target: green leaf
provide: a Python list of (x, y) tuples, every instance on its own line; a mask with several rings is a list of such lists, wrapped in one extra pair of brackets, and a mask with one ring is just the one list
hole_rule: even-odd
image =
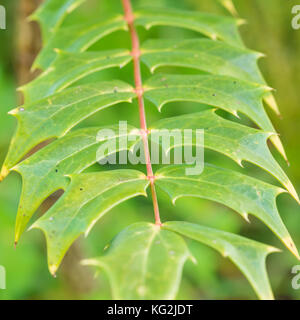
[(231, 76), (241, 80), (252, 81), (258, 83), (265, 84), (257, 65), (257, 60), (262, 54), (243, 48), (230, 45), (221, 41), (215, 41), (208, 39), (196, 39), (186, 40), (166, 39), (160, 40), (149, 40), (144, 43), (142, 47), (142, 54), (141, 59), (149, 68), (153, 72), (158, 68), (164, 66), (189, 67), (214, 74)]
[(135, 24), (138, 26), (142, 26), (148, 29), (154, 26), (171, 26), (189, 29), (200, 33), (213, 39), (219, 39), (231, 44), (238, 46), (244, 46), (238, 32), (238, 26), (244, 21), (234, 19), (230, 17), (217, 16), (209, 13), (185, 11), (171, 8), (166, 8), (159, 7), (155, 8), (143, 8), (135, 12)]
[(47, 0), (30, 16), (31, 20), (38, 21), (40, 25), (42, 32), (43, 40), (45, 44), (48, 41), (52, 34), (55, 33), (60, 26), (66, 16), (82, 4), (86, 0)]
[[(194, 113), (166, 119), (160, 120), (151, 127), (152, 134), (155, 134), (156, 130), (166, 129), (171, 130), (179, 130), (182, 137), (184, 134), (184, 130), (187, 129), (193, 130), (204, 129), (204, 139), (206, 148), (222, 153), (234, 160), (241, 166), (243, 160), (253, 163), (272, 174), (283, 186), (285, 186), (292, 196), (297, 196), (297, 193), (289, 179), (285, 173), (273, 157), (267, 145), (267, 140), (272, 134), (261, 131), (230, 121), (224, 119), (216, 114), (214, 109), (210, 109), (199, 113)], [(184, 146), (184, 142), (182, 138), (178, 143), (171, 139), (170, 147), (174, 148), (178, 146)], [(193, 144), (196, 145), (197, 141), (194, 133), (193, 138)], [(169, 150), (165, 150), (167, 153)]]
[[(236, 116), (240, 112), (246, 115), (265, 131), (273, 132), (274, 134), (275, 130), (263, 107), (262, 99), (265, 94), (270, 91), (270, 88), (261, 85), (240, 80), (228, 76), (206, 75), (176, 75), (158, 74), (147, 80), (144, 86), (145, 90), (145, 97), (157, 106), (160, 111), (167, 102), (184, 101), (191, 101), (206, 104), (223, 109)], [(281, 141), (277, 135), (273, 135), (270, 139), (274, 144), (282, 155), (285, 155)]]
[(293, 241), (281, 219), (276, 206), (276, 197), (285, 191), (282, 189), (253, 178), (228, 169), (223, 169), (206, 163), (203, 172), (198, 175), (193, 175), (187, 174), (186, 169), (192, 167), (185, 165), (164, 167), (156, 172), (156, 185), (170, 196), (174, 205), (178, 198), (184, 197), (198, 197), (218, 202), (234, 210), (240, 214), (248, 221), (248, 214), (254, 215), (268, 226), (297, 258), (299, 258), (297, 249)]
[(45, 97), (61, 91), (78, 80), (83, 78), (90, 74), (97, 72), (104, 69), (115, 67), (119, 67), (121, 68), (130, 62), (132, 60), (129, 50), (114, 50), (98, 52), (69, 53), (56, 49), (57, 55), (56, 59), (49, 69), (48, 69), (38, 77), (29, 83), (20, 88), (24, 94), (26, 103), (41, 99)]
[[(126, 132), (120, 132), (118, 125), (107, 127), (87, 128), (76, 130), (55, 141), (42, 149), (13, 168), (21, 174), (23, 182), (22, 191), (17, 216), (15, 232), (15, 242), (17, 242), (25, 229), (31, 217), (45, 199), (59, 189), (66, 190), (69, 184), (68, 176), (72, 174), (78, 174), (85, 170), (86, 168), (108, 156), (124, 150), (129, 150), (137, 143), (141, 140), (141, 136), (137, 134), (137, 130), (133, 127), (128, 127)], [(100, 147), (105, 147), (111, 143), (111, 147), (102, 155), (97, 152)], [(113, 133), (105, 139), (100, 139), (99, 133), (104, 131)], [(124, 138), (129, 140), (125, 145), (123, 142)]]
[(62, 197), (38, 220), (30, 227), (41, 229), (44, 233), (46, 238), (48, 251), (48, 262), (50, 273), (55, 274), (64, 255), (73, 242), (83, 233), (87, 236), (89, 232), (98, 220), (111, 209), (122, 202), (131, 198), (141, 195), (147, 196), (146, 191), (149, 181), (143, 173), (133, 170), (113, 170), (111, 171), (70, 175), (71, 182), (68, 188)]
[[(142, 49), (142, 54), (141, 59), (149, 68), (153, 72), (160, 67), (167, 66), (184, 67), (196, 69), (218, 75), (225, 75), (246, 81), (250, 81), (264, 85), (266, 84), (257, 65), (257, 60), (265, 55), (245, 48), (238, 47), (230, 45), (221, 41), (206, 39), (197, 39), (183, 40), (166, 39), (162, 40), (149, 40), (144, 43)], [(280, 112), (272, 93), (268, 93), (264, 96), (264, 100), (273, 111), (280, 116)]]
[(82, 52), (86, 50), (96, 42), (102, 38), (116, 31), (123, 30), (127, 30), (127, 25), (122, 15), (118, 15), (118, 16), (103, 22), (98, 23), (92, 22), (82, 25), (73, 25), (69, 27), (60, 28), (58, 32), (54, 33), (51, 38), (43, 48), (33, 65), (33, 69), (39, 68), (45, 70), (48, 68), (55, 59), (56, 55), (54, 49), (59, 49), (71, 52)]
[(186, 245), (183, 239), (174, 233), (166, 230), (162, 230), (159, 226), (147, 223), (138, 223), (128, 227), (119, 234), (113, 241), (107, 252), (104, 256), (97, 258), (83, 261), (83, 265), (90, 265), (98, 267), (104, 270), (108, 275), (111, 285), (114, 299), (135, 300), (141, 300), (151, 299), (160, 300), (175, 299), (179, 286), (181, 278), (183, 266), (190, 254)]
[(35, 146), (46, 140), (63, 136), (72, 128), (79, 123), (96, 112), (103, 109), (121, 102), (131, 102), (132, 98), (136, 96), (131, 86), (121, 81), (112, 81), (110, 82), (102, 82), (83, 85), (67, 89), (62, 92), (36, 102), (28, 104), (13, 110), (11, 114), (15, 115), (18, 120), (18, 124), (17, 131), (12, 142), (6, 159), (4, 164), (4, 168), (10, 169)]
[(172, 231), (177, 232), (182, 235), (205, 244), (220, 252), (224, 257), (228, 257), (239, 268), (249, 281), (255, 291), (260, 299), (268, 300), (273, 299), (273, 295), (268, 278), (265, 264), (267, 255), (274, 252), (278, 252), (279, 250), (270, 246), (230, 233), (185, 222), (180, 221), (178, 222), (168, 222), (163, 225), (163, 228)]

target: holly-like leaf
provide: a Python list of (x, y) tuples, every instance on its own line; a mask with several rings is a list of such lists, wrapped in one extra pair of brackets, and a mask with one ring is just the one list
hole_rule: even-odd
[(195, 12), (179, 10), (171, 8), (162, 8), (158, 7), (156, 8), (143, 8), (135, 12), (135, 24), (139, 26), (139, 25), (149, 29), (154, 26), (171, 26), (189, 29), (200, 33), (212, 39), (220, 39), (228, 43), (238, 46), (244, 46), (238, 32), (238, 25), (244, 22), (243, 21), (229, 17), (222, 17), (212, 14), (200, 12)]
[(55, 59), (56, 55), (55, 49), (59, 49), (71, 52), (83, 52), (100, 39), (116, 31), (123, 30), (127, 30), (127, 24), (121, 15), (120, 15), (106, 21), (98, 23), (92, 22), (82, 25), (77, 25), (60, 28), (59, 32), (55, 33), (42, 49), (33, 65), (33, 69), (39, 68), (43, 70), (47, 69)]
[[(45, 199), (59, 189), (66, 190), (69, 184), (69, 179), (67, 176), (80, 173), (88, 167), (101, 160), (118, 152), (130, 150), (133, 146), (141, 140), (141, 136), (137, 134), (138, 130), (133, 127), (128, 127), (125, 132), (120, 132), (118, 125), (108, 127), (86, 128), (76, 130), (55, 141), (42, 149), (13, 168), (20, 173), (23, 179), (22, 192), (19, 205), (16, 223), (15, 238), (16, 243), (25, 229), (31, 217)], [(98, 152), (100, 147), (105, 148), (103, 153)], [(100, 133), (107, 134), (106, 137), (100, 137)]]
[(87, 236), (89, 232), (98, 220), (111, 209), (122, 202), (131, 198), (141, 195), (147, 196), (146, 191), (149, 181), (143, 173), (133, 170), (112, 170), (112, 171), (89, 173), (68, 176), (72, 179), (68, 188), (61, 198), (38, 220), (30, 227), (41, 229), (44, 233), (47, 241), (48, 255), (48, 263), (50, 272), (54, 275), (65, 253), (78, 236), (83, 233)]
[(86, 0), (47, 0), (30, 16), (31, 20), (38, 21), (40, 25), (42, 32), (43, 40), (45, 44), (48, 41), (52, 34), (55, 33), (60, 26), (66, 16), (82, 4)]
[(202, 38), (204, 39), (179, 40), (175, 39), (151, 40), (146, 41), (142, 47), (142, 54), (141, 59), (149, 68), (153, 72), (160, 67), (167, 66), (186, 67), (196, 69), (214, 74), (231, 76), (239, 79), (258, 83), (265, 84), (257, 65), (257, 61), (263, 54), (244, 48), (233, 46), (222, 41), (213, 40)]
[[(193, 113), (171, 118), (163, 119), (154, 124), (151, 128), (152, 135), (159, 130), (165, 129), (170, 130), (179, 130), (182, 138), (184, 135), (184, 130), (194, 130), (192, 145), (195, 145), (199, 143), (196, 139), (195, 133), (197, 129), (204, 129), (204, 147), (224, 154), (232, 159), (242, 166), (243, 160), (253, 163), (272, 174), (290, 193), (296, 200), (298, 196), (295, 189), (285, 173), (273, 157), (267, 145), (267, 141), (273, 133), (264, 132), (242, 125), (235, 122), (226, 120), (216, 114), (214, 109), (210, 109), (197, 113)], [(170, 148), (182, 147), (186, 144), (184, 140), (176, 141), (170, 138)], [(164, 151), (169, 153), (169, 150)]]
[[(143, 43), (141, 60), (150, 68), (151, 72), (153, 72), (160, 67), (167, 66), (184, 67), (196, 69), (218, 75), (225, 75), (237, 78), (242, 80), (249, 81), (265, 85), (266, 83), (259, 70), (257, 64), (257, 60), (265, 55), (245, 48), (234, 46), (221, 41), (206, 39), (174, 40), (176, 39), (166, 39), (162, 40), (149, 40)], [(278, 115), (281, 114), (272, 93), (268, 93), (264, 96), (264, 100), (271, 109)]]
[(179, 286), (181, 278), (183, 266), (186, 261), (190, 256), (188, 249), (183, 239), (175, 233), (166, 230), (162, 230), (159, 226), (147, 223), (138, 223), (128, 227), (124, 230), (115, 238), (104, 256), (97, 258), (82, 261), (84, 265), (90, 265), (98, 267), (104, 270), (108, 275), (111, 285), (114, 299), (136, 300), (143, 299), (153, 299), (157, 300), (175, 299)]
[(280, 251), (278, 249), (234, 234), (181, 221), (176, 222), (168, 222), (163, 225), (164, 229), (176, 232), (184, 236), (203, 243), (213, 248), (219, 252), (225, 257), (227, 257), (239, 268), (249, 281), (255, 291), (260, 299), (267, 300), (273, 299), (273, 295), (266, 271), (266, 257), (271, 253)]
[(261, 181), (234, 171), (217, 167), (206, 163), (203, 172), (198, 175), (187, 174), (186, 169), (193, 167), (184, 165), (163, 167), (156, 172), (156, 185), (169, 195), (174, 205), (176, 200), (182, 197), (197, 197), (215, 201), (233, 209), (240, 214), (248, 221), (248, 214), (254, 215), (268, 226), (279, 238), (295, 256), (299, 258), (297, 249), (293, 241), (281, 219), (276, 206), (276, 197), (285, 191), (278, 187), (273, 186)]
[(131, 56), (128, 50), (115, 50), (99, 52), (85, 52), (76, 54), (58, 50), (56, 50), (57, 54), (57, 57), (53, 64), (47, 70), (34, 80), (20, 88), (24, 94), (26, 103), (33, 101), (39, 100), (60, 91), (69, 86), (78, 80), (101, 70), (114, 67), (122, 67), (131, 61)]
[(18, 118), (18, 127), (4, 164), (4, 168), (10, 169), (35, 146), (46, 140), (60, 137), (66, 134), (72, 128), (80, 122), (98, 111), (121, 102), (131, 102), (132, 98), (136, 96), (131, 86), (121, 81), (114, 81), (110, 82), (102, 82), (78, 86), (67, 89), (62, 92), (41, 100), (19, 107), (10, 112)]
[[(145, 97), (155, 104), (160, 111), (166, 103), (178, 101), (189, 101), (203, 103), (223, 109), (238, 117), (238, 111), (246, 115), (265, 131), (274, 133), (275, 130), (263, 107), (262, 100), (264, 95), (270, 91), (270, 88), (257, 84), (235, 79), (227, 76), (205, 75), (176, 75), (158, 74), (147, 80), (145, 84)], [(277, 135), (273, 135), (270, 139), (285, 158), (285, 153), (281, 141)]]

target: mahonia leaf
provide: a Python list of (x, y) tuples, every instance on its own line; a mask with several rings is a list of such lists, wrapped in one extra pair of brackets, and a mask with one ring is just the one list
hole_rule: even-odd
[(40, 25), (42, 32), (43, 40), (45, 44), (48, 41), (52, 33), (55, 33), (60, 26), (66, 16), (82, 4), (86, 0), (46, 0), (30, 17), (31, 20), (38, 21)]
[[(156, 225), (144, 223), (131, 226), (118, 236), (104, 257), (83, 262), (104, 268), (110, 278), (114, 297), (121, 299), (174, 299), (179, 286), (183, 266), (190, 254), (184, 241), (177, 233), (202, 242), (230, 257), (246, 276), (261, 299), (273, 299), (265, 268), (265, 258), (274, 248), (228, 233), (180, 222), (172, 222), (161, 225), (154, 186), (168, 194), (174, 202), (182, 196), (198, 197), (218, 202), (236, 211), (248, 221), (248, 214), (254, 215), (268, 226), (299, 260), (298, 252), (277, 210), (276, 197), (286, 191), (237, 172), (206, 164), (201, 174), (190, 175), (194, 166), (182, 165), (161, 168), (153, 177), (151, 164), (147, 162), (147, 174), (133, 170), (115, 170), (85, 173), (86, 169), (100, 160), (107, 160), (118, 153), (130, 151), (142, 140), (147, 148), (146, 134), (152, 138), (156, 129), (205, 129), (204, 147), (224, 154), (240, 164), (245, 160), (263, 168), (277, 178), (299, 203), (298, 195), (286, 175), (273, 158), (266, 144), (269, 138), (286, 159), (283, 147), (264, 109), (263, 100), (278, 114), (276, 102), (259, 71), (257, 64), (260, 54), (245, 48), (238, 32), (238, 26), (243, 20), (230, 17), (220, 17), (209, 13), (189, 12), (167, 8), (147, 8), (132, 12), (130, 3), (123, 3), (125, 15), (119, 15), (104, 21), (90, 21), (84, 25), (74, 23), (69, 26), (61, 25), (68, 14), (85, 0), (47, 0), (31, 17), (40, 22), (45, 45), (32, 67), (43, 71), (37, 79), (21, 88), (25, 96), (25, 104), (11, 111), (19, 122), (0, 175), (0, 181), (12, 170), (19, 172), (24, 180), (18, 212), (15, 237), (17, 241), (37, 208), (53, 192), (61, 189), (65, 192), (48, 211), (30, 227), (43, 230), (47, 241), (49, 270), (54, 275), (70, 245), (83, 233), (87, 235), (96, 222), (107, 212), (119, 203), (139, 195), (147, 196), (146, 189), (151, 185)], [(191, 101), (222, 109), (236, 116), (241, 112), (258, 125), (262, 130), (253, 129), (222, 118), (211, 109), (194, 114), (162, 120), (147, 131), (144, 109), (144, 98), (156, 105), (159, 111), (165, 103), (176, 101)], [(103, 109), (124, 102), (130, 102), (138, 97), (141, 129), (128, 128), (122, 133), (117, 133), (116, 126), (80, 129), (69, 132), (86, 118)], [(199, 39), (183, 40), (151, 40), (140, 47), (135, 25), (149, 29), (154, 26), (178, 27), (199, 33)], [(98, 82), (67, 88), (91, 74), (109, 68), (125, 66), (134, 59), (135, 88), (122, 81)], [(104, 37), (121, 30), (130, 32), (132, 52), (126, 49), (92, 52), (86, 50)], [(199, 70), (199, 75), (155, 75), (142, 84), (139, 61), (146, 64), (153, 73), (159, 66), (184, 67)], [(234, 14), (232, 0), (218, 0)], [(110, 136), (97, 138), (100, 129), (110, 130)], [(131, 137), (126, 145), (109, 143)], [(183, 145), (177, 142), (170, 145), (166, 151)], [(107, 148), (100, 158), (97, 152), (99, 147)], [(198, 144), (198, 140), (183, 143), (191, 147)]]
[(265, 84), (257, 65), (257, 59), (264, 55), (244, 48), (233, 46), (221, 41), (215, 41), (203, 38), (204, 39), (195, 39), (185, 40), (169, 39), (147, 40), (143, 45), (141, 50), (142, 52), (141, 59), (149, 68), (153, 73), (158, 67), (166, 66), (187, 67), (197, 69), (215, 74), (231, 76), (243, 80)]
[(87, 236), (90, 230), (101, 217), (111, 209), (122, 202), (131, 198), (141, 195), (147, 196), (146, 189), (148, 187), (149, 181), (143, 173), (135, 170), (127, 170), (114, 170), (110, 171), (80, 174), (75, 174), (70, 176), (71, 182), (65, 193), (45, 214), (32, 225), (30, 229), (35, 228), (41, 229), (44, 233), (47, 241), (48, 255), (48, 262), (50, 273), (55, 274), (63, 257), (68, 249), (78, 236), (83, 233)]
[[(220, 41), (214, 41), (207, 39), (181, 40), (183, 41), (164, 39), (166, 40), (148, 40), (143, 46), (141, 50), (141, 61), (145, 63), (152, 72), (160, 66), (182, 66), (194, 68), (216, 74), (221, 74), (230, 76), (245, 80), (251, 80), (258, 83), (265, 84), (257, 66), (257, 59), (261, 54), (242, 48), (232, 46)], [(132, 60), (129, 50), (116, 50), (97, 52), (71, 53), (57, 50), (57, 58), (48, 70), (31, 82), (20, 88), (23, 92), (27, 103), (34, 100), (40, 99), (63, 89), (79, 79), (98, 71), (104, 69), (118, 66), (123, 67)], [(68, 73), (64, 72), (67, 68)]]
[[(160, 130), (164, 129), (171, 130), (179, 130), (183, 137), (185, 129), (195, 130), (200, 129), (204, 129), (205, 143), (205, 147), (219, 152), (224, 154), (232, 159), (242, 166), (242, 161), (245, 160), (258, 166), (269, 172), (289, 191), (292, 196), (298, 195), (289, 179), (285, 173), (273, 157), (267, 146), (267, 140), (273, 134), (258, 130), (230, 121), (224, 119), (216, 114), (214, 109), (210, 109), (202, 112), (184, 115), (176, 117), (161, 120), (151, 126), (151, 133), (155, 134), (156, 130)], [(184, 142), (181, 138), (181, 144), (175, 145), (173, 139), (169, 147), (174, 148), (178, 146), (184, 146)], [(197, 143), (195, 135), (193, 137), (193, 145)], [(166, 154), (170, 150), (165, 150)]]
[(136, 96), (133, 89), (130, 85), (120, 81), (114, 81), (110, 82), (103, 82), (88, 84), (70, 88), (62, 92), (38, 101), (22, 106), (9, 112), (17, 117), (18, 123), (17, 131), (14, 137), (4, 164), (4, 168), (10, 169), (35, 146), (48, 139), (57, 138), (63, 136), (74, 126), (96, 112), (107, 107), (123, 102), (131, 102), (132, 98)]
[(220, 39), (228, 43), (238, 46), (244, 46), (238, 32), (238, 25), (244, 22), (240, 19), (234, 19), (231, 17), (223, 17), (208, 13), (186, 11), (169, 8), (163, 8), (159, 7), (157, 8), (143, 8), (135, 12), (135, 23), (138, 27), (140, 25), (148, 29), (154, 26), (168, 26), (179, 27), (189, 29), (200, 33), (215, 40), (216, 39)]
[(234, 234), (194, 224), (181, 221), (175, 221), (173, 222), (168, 222), (163, 225), (164, 229), (176, 232), (184, 236), (203, 243), (213, 248), (221, 253), (224, 257), (228, 257), (242, 272), (247, 278), (260, 299), (267, 300), (273, 299), (273, 293), (269, 282), (265, 264), (267, 255), (274, 252), (278, 252), (279, 250), (275, 248)]
[(279, 238), (295, 256), (299, 259), (298, 251), (293, 241), (281, 219), (276, 206), (276, 197), (286, 191), (282, 189), (253, 178), (231, 170), (221, 168), (205, 163), (204, 169), (202, 173), (198, 175), (186, 175), (186, 169), (192, 166), (180, 165), (168, 166), (158, 170), (155, 175), (156, 177), (156, 185), (170, 196), (174, 205), (177, 199), (185, 196), (192, 197), (198, 197), (218, 202), (234, 210), (240, 214), (248, 221), (248, 214), (254, 215), (268, 226)]
[(183, 265), (190, 256), (189, 251), (183, 239), (175, 233), (166, 230), (162, 230), (159, 226), (147, 223), (137, 223), (128, 227), (119, 234), (115, 238), (104, 256), (97, 258), (82, 261), (83, 265), (90, 265), (98, 267), (102, 269), (106, 272), (111, 283), (113, 298), (129, 300), (134, 299), (138, 300), (143, 299), (167, 300), (175, 299), (179, 286), (182, 274)]
[[(265, 131), (276, 132), (263, 107), (262, 100), (263, 96), (272, 89), (265, 86), (240, 80), (226, 76), (208, 75), (177, 75), (157, 74), (146, 81), (145, 86), (145, 97), (157, 106), (160, 111), (167, 102), (182, 101), (190, 101), (203, 103), (223, 109), (237, 116), (240, 111), (247, 116)], [(278, 135), (274, 135), (270, 138), (280, 153), (285, 156), (283, 147)]]
[[(265, 85), (266, 83), (259, 70), (257, 64), (257, 60), (265, 55), (248, 49), (230, 45), (221, 41), (206, 39), (196, 39), (184, 40), (166, 39), (162, 40), (148, 40), (143, 45), (141, 59), (150, 69), (153, 73), (157, 68), (165, 66), (186, 67), (196, 69), (215, 74), (231, 76), (242, 80), (256, 82)], [(272, 93), (268, 93), (264, 96), (264, 100), (271, 109), (279, 116), (280, 112)]]
[(97, 52), (70, 53), (56, 49), (57, 57), (53, 64), (43, 73), (38, 77), (29, 83), (19, 88), (24, 94), (26, 103), (41, 99), (60, 91), (69, 86), (78, 80), (83, 78), (88, 75), (104, 69), (115, 67), (123, 67), (132, 60), (129, 50), (116, 50)]
[[(76, 130), (70, 133), (48, 145), (24, 161), (14, 167), (14, 170), (20, 173), (23, 181), (22, 192), (19, 205), (16, 223), (15, 238), (16, 243), (19, 239), (31, 217), (45, 199), (59, 189), (66, 190), (69, 183), (68, 175), (80, 173), (93, 164), (111, 155), (124, 150), (129, 150), (141, 140), (141, 136), (137, 134), (138, 130), (133, 127), (128, 127), (126, 132), (120, 132), (118, 125), (108, 127), (86, 128)], [(103, 139), (98, 136), (100, 132), (112, 133)], [(105, 147), (110, 144), (103, 154), (97, 153), (100, 147)], [(127, 143), (123, 143), (125, 138)]]
[(122, 15), (120, 15), (103, 22), (97, 23), (93, 22), (82, 25), (77, 25), (60, 28), (59, 32), (55, 33), (43, 48), (39, 54), (33, 65), (33, 69), (39, 68), (44, 70), (48, 68), (55, 59), (56, 55), (55, 49), (59, 49), (71, 52), (83, 52), (100, 39), (116, 31), (123, 30), (127, 30), (127, 25)]

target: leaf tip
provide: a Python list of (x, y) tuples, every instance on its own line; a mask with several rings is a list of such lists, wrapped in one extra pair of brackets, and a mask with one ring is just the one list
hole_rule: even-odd
[(269, 107), (274, 111), (277, 116), (281, 117), (281, 114), (279, 108), (275, 99), (273, 95), (269, 93), (269, 94), (264, 97), (264, 100)]
[(190, 253), (188, 258), (189, 258), (191, 262), (195, 265), (199, 264), (198, 263), (195, 257)]
[(241, 26), (247, 24), (247, 21), (244, 19), (240, 18), (238, 19), (237, 20), (237, 26)]
[(251, 223), (249, 219), (249, 217), (248, 213), (245, 212), (241, 214), (245, 221), (249, 223)]
[(56, 277), (56, 272), (58, 268), (57, 265), (49, 265), (49, 270), (51, 274), (55, 279)]
[(19, 108), (16, 108), (11, 110), (7, 113), (10, 115), (14, 116), (18, 114), (19, 110)]
[(0, 177), (0, 182), (4, 180), (9, 173), (10, 172), (8, 168), (4, 165), (3, 166), (1, 170)]
[(293, 185), (290, 181), (287, 181), (287, 183), (285, 183), (285, 185), (288, 191), (291, 195), (297, 202), (299, 205), (300, 203), (300, 202), (298, 194)]
[(278, 151), (287, 163), (288, 163), (288, 159), (282, 143), (278, 135), (274, 135), (270, 138), (272, 142), (277, 149)]

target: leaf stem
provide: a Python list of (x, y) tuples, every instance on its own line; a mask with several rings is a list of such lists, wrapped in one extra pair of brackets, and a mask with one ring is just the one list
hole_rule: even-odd
[(134, 17), (132, 9), (131, 0), (122, 0), (125, 17), (129, 30), (132, 44), (132, 50), (131, 54), (133, 58), (134, 71), (135, 91), (137, 95), (138, 101), (141, 132), (144, 147), (145, 161), (146, 159), (147, 177), (150, 182), (151, 191), (156, 225), (161, 225), (158, 202), (157, 197), (155, 186), (155, 178), (153, 174), (148, 141), (148, 134), (146, 118), (144, 103), (144, 98), (143, 96), (144, 92), (142, 84), (142, 80), (140, 66), (140, 48), (138, 35), (134, 25)]

